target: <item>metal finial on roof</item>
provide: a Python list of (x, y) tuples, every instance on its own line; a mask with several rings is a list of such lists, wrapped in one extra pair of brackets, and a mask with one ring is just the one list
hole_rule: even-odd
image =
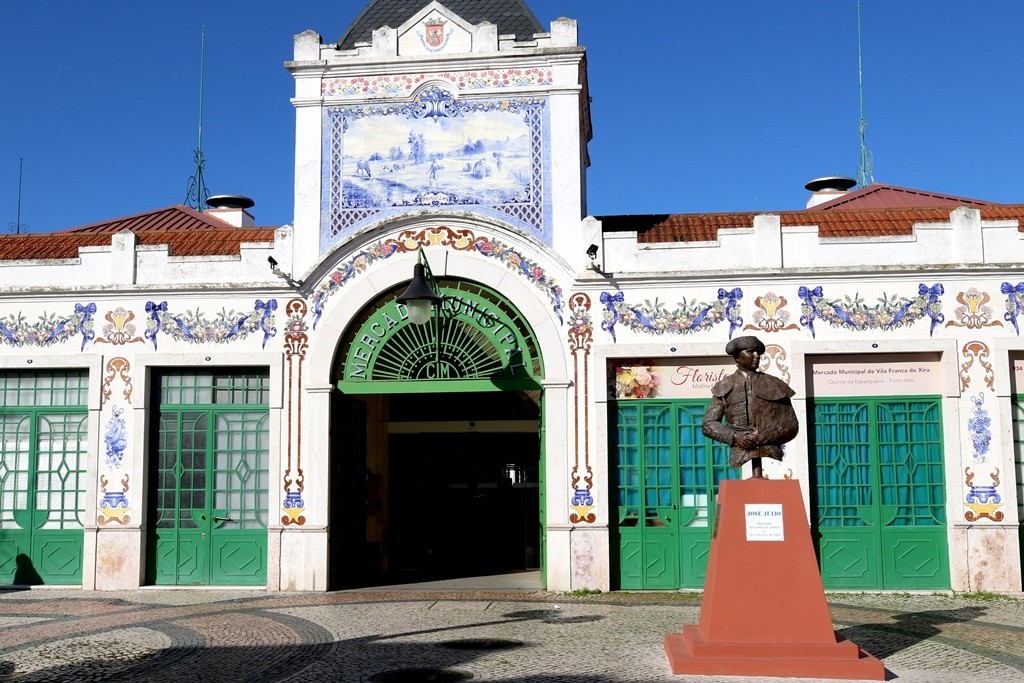
[(857, 1), (858, 47), (858, 69), (860, 112), (859, 130), (860, 142), (860, 160), (857, 173), (857, 182), (860, 187), (866, 187), (874, 182), (872, 157), (866, 146), (866, 119), (864, 113), (863, 80), (861, 30), (861, 21), (860, 0)]
[(8, 224), (7, 228), (9, 232), (17, 234), (29, 233), (29, 225), (21, 223), (21, 211), (22, 189), (23, 167), (23, 158), (19, 158), (19, 184), (18, 193), (17, 214), (16, 221)]
[(203, 93), (203, 82), (205, 55), (205, 24), (201, 33), (201, 56), (200, 73), (198, 145), (194, 152), (196, 167), (195, 174), (189, 178), (185, 197), (183, 205), (199, 210), (208, 209), (207, 200), (210, 195), (203, 176), (205, 161), (202, 150), (202, 115)]

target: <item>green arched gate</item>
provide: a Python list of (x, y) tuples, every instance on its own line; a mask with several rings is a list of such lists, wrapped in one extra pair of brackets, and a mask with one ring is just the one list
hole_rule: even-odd
[[(386, 292), (365, 308), (347, 331), (339, 348), (334, 424), (338, 427), (332, 441), (332, 497), (337, 511), (332, 520), (332, 563), (349, 563), (358, 552), (341, 550), (339, 546), (363, 545), (363, 567), (373, 566), (374, 544), (387, 547), (379, 564), (387, 570), (398, 569), (422, 545), (424, 554), (452, 556), (462, 553), (482, 567), (482, 559), (523, 537), (525, 566), (543, 566), (543, 418), (541, 383), (543, 367), (536, 336), (523, 315), (500, 292), (479, 283), (445, 278), (433, 283), (442, 300), (428, 323), (416, 326), (409, 320), (406, 308), (395, 300), (403, 287)], [(335, 585), (353, 581), (332, 571)], [(371, 529), (377, 523), (387, 531), (379, 534)]]

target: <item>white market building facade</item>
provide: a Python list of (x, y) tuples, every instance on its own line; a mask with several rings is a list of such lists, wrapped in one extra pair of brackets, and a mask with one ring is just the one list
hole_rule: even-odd
[[(107, 591), (150, 585), (250, 585), (276, 590), (325, 590), (389, 579), (536, 570), (548, 590), (701, 588), (719, 481), (735, 476), (722, 450), (699, 433), (709, 387), (733, 366), (723, 347), (734, 335), (757, 334), (767, 346), (763, 369), (791, 385), (802, 432), (765, 474), (801, 482), (827, 588), (853, 590), (1020, 591), (1021, 442), (1024, 438), (1023, 208), (881, 185), (819, 193), (805, 212), (588, 217), (584, 182), (591, 125), (585, 54), (572, 19), (558, 19), (545, 30), (520, 1), (407, 3), (407, 8), (371, 2), (336, 45), (309, 31), (295, 37), (296, 180), (294, 225), (257, 228), (246, 209), (173, 207), (55, 234), (0, 237), (0, 582), (66, 584)], [(426, 263), (444, 300), (431, 324), (414, 326), (397, 300), (419, 262)]]

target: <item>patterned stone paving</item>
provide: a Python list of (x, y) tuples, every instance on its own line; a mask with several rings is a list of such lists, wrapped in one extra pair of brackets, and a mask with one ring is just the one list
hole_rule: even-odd
[[(663, 635), (699, 618), (699, 595), (688, 593), (619, 593), (580, 596), (548, 593), (444, 592), (360, 592), (285, 594), (256, 591), (152, 590), (112, 594), (50, 589), (0, 592), (0, 680), (32, 682), (147, 681), (199, 681), (262, 682), (366, 681), (385, 672), (406, 669), (442, 669), (469, 672), (475, 681), (595, 683), (644, 682), (780, 681), (670, 675), (662, 646)], [(886, 662), (889, 679), (909, 683), (1024, 682), (1024, 596), (888, 595), (830, 595), (832, 614), (837, 630)]]

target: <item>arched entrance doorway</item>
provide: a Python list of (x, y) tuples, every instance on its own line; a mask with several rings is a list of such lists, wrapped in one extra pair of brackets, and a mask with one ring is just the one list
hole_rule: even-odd
[(467, 280), (443, 279), (435, 283), (444, 300), (426, 325), (414, 325), (396, 298), (405, 286), (386, 291), (363, 309), (346, 331), (338, 350), (332, 408), (330, 507), (330, 573), (332, 587), (419, 581), (542, 569), (543, 557), (542, 377), (543, 367), (535, 334), (517, 308), (493, 288)]

